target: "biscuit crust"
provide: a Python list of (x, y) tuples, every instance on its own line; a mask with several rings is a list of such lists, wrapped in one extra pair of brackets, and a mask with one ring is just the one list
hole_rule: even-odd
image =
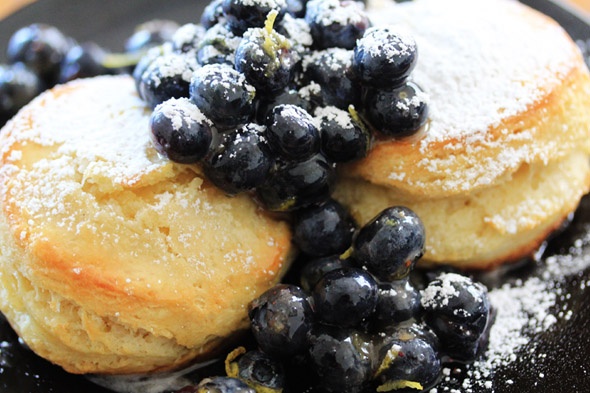
[(212, 356), (226, 338), (247, 327), (247, 304), (280, 279), (291, 258), (290, 232), (286, 223), (270, 218), (247, 196), (228, 197), (205, 180), (198, 167), (175, 164), (159, 156), (151, 145), (148, 123), (150, 112), (136, 96), (132, 78), (120, 76), (80, 80), (45, 93), (36, 99), (7, 124), (0, 135), (0, 308), (17, 332), (35, 352), (73, 373), (107, 373), (120, 374), (149, 372), (174, 368), (192, 359)]

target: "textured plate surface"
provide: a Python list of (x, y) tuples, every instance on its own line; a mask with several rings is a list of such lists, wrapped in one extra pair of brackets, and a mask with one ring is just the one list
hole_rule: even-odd
[[(499, 364), (490, 375), (491, 368), (485, 361), (478, 366), (465, 368), (447, 368), (443, 380), (435, 391), (440, 392), (586, 392), (590, 391), (590, 333), (590, 222), (590, 198), (586, 198), (578, 210), (571, 225), (561, 234), (549, 242), (547, 250), (539, 262), (527, 262), (515, 270), (481, 278), (488, 283), (503, 307), (511, 308), (511, 318), (499, 318), (499, 323), (507, 324), (499, 336), (512, 344), (503, 346), (496, 338), (494, 349)], [(11, 34), (20, 27), (35, 22), (51, 23), (79, 41), (94, 41), (112, 50), (122, 50), (124, 39), (130, 35), (137, 24), (155, 18), (173, 19), (180, 23), (197, 22), (205, 2), (192, 0), (87, 0), (83, 1), (57, 0), (41, 0), (0, 21), (0, 44), (5, 45)], [(83, 377), (70, 375), (34, 355), (23, 346), (5, 321), (0, 316), (0, 391), (4, 393), (61, 393), (66, 392), (109, 393)], [(528, 4), (554, 17), (583, 47), (590, 48), (590, 26), (584, 18), (561, 6), (558, 1), (523, 0)], [(305, 387), (291, 385), (288, 391), (297, 392)], [(523, 322), (523, 316), (531, 322), (516, 330)], [(5, 60), (4, 51), (0, 46), (0, 62)], [(203, 373), (215, 373), (218, 369), (212, 368)]]

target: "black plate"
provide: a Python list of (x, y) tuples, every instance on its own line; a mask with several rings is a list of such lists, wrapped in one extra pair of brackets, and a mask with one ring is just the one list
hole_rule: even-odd
[[(570, 226), (562, 233), (550, 241), (543, 257), (536, 261), (529, 261), (510, 271), (482, 277), (497, 295), (503, 294), (508, 298), (499, 303), (499, 315), (517, 304), (521, 313), (517, 316), (513, 310), (507, 313), (517, 318), (513, 320), (497, 318), (520, 342), (502, 347), (495, 343), (496, 356), (504, 350), (502, 359), (511, 359), (495, 367), (489, 376), (490, 367), (485, 364), (477, 366), (446, 368), (443, 380), (437, 387), (437, 392), (554, 392), (559, 393), (590, 392), (590, 288), (590, 197), (583, 200)], [(60, 0), (41, 0), (0, 21), (0, 42), (5, 43), (16, 29), (34, 22), (42, 22), (55, 25), (79, 41), (94, 41), (112, 50), (121, 50), (124, 38), (129, 36), (137, 24), (155, 18), (169, 18), (181, 23), (198, 21), (205, 2), (190, 0), (88, 0), (82, 1)], [(102, 393), (110, 392), (79, 376), (71, 375), (37, 357), (23, 346), (5, 321), (0, 316), (0, 391), (4, 393), (67, 393), (71, 392)], [(575, 40), (588, 47), (590, 43), (590, 26), (587, 19), (556, 1), (526, 0), (524, 2), (552, 16), (562, 24)], [(520, 329), (524, 318), (534, 322)], [(289, 391), (299, 391), (303, 388), (290, 385)], [(218, 372), (216, 365), (203, 374)], [(507, 282), (507, 287), (497, 288)]]

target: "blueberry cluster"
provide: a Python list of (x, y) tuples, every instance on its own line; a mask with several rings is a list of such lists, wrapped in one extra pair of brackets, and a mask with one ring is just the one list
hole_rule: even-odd
[[(301, 210), (296, 221), (296, 240), (306, 254), (300, 271), (299, 282), (278, 284), (251, 303), (249, 310), (251, 329), (257, 348), (249, 351), (241, 348), (229, 356), (226, 365), (227, 375), (259, 391), (282, 391), (293, 367), (306, 370), (304, 375), (313, 376), (313, 384), (329, 392), (389, 391), (406, 388), (420, 390), (431, 387), (439, 380), (444, 363), (453, 361), (468, 362), (477, 358), (484, 349), (491, 320), (486, 287), (467, 277), (454, 273), (440, 273), (426, 284), (416, 284), (410, 274), (424, 251), (425, 237), (423, 224), (412, 210), (399, 206), (387, 208), (361, 228), (357, 228), (340, 204), (332, 200), (322, 206)], [(198, 390), (205, 392), (233, 392), (221, 384), (214, 390)], [(327, 242), (322, 248), (314, 246)]]
[[(169, 42), (153, 49), (141, 59), (134, 72), (138, 93), (153, 109), (151, 128), (154, 144), (161, 154), (176, 162), (201, 165), (209, 180), (228, 194), (250, 192), (269, 211), (293, 211), (323, 203), (330, 198), (337, 164), (365, 157), (371, 146), (374, 132), (395, 137), (413, 134), (425, 124), (427, 113), (426, 97), (417, 86), (406, 82), (417, 60), (416, 45), (410, 37), (387, 28), (372, 27), (361, 2), (342, 0), (287, 1), (281, 0), (214, 0), (205, 9), (199, 23), (190, 23), (180, 27)], [(378, 47), (388, 51), (382, 57), (376, 53)], [(378, 83), (383, 77), (387, 83)]]
[(18, 110), (43, 91), (59, 83), (63, 83), (76, 79), (111, 73), (127, 72), (127, 66), (133, 66), (144, 51), (148, 48), (170, 40), (178, 25), (172, 21), (154, 20), (136, 27), (135, 32), (126, 40), (124, 53), (115, 54), (109, 52), (94, 42), (79, 43), (72, 37), (65, 34), (55, 26), (39, 23), (32, 24), (18, 29), (9, 39), (6, 52), (8, 64), (0, 64), (0, 127), (14, 115)]

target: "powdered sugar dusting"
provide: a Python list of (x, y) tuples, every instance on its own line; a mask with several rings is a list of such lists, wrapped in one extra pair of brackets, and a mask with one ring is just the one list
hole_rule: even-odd
[[(418, 45), (419, 61), (411, 77), (431, 96), (431, 124), (424, 143), (455, 138), (487, 131), (488, 127), (498, 125), (501, 120), (525, 109), (543, 95), (540, 84), (544, 85), (568, 72), (574, 51), (571, 45), (564, 44), (561, 28), (556, 25), (522, 23), (522, 18), (526, 19), (521, 6), (510, 0), (488, 1), (452, 0), (444, 2), (436, 0), (419, 0), (414, 2), (398, 4), (388, 1), (370, 1), (369, 14), (374, 24), (388, 24), (404, 26), (412, 33)], [(442, 12), (443, 7), (454, 12)]]
[[(417, 165), (427, 171), (445, 176), (435, 176), (436, 186), (446, 191), (460, 191), (491, 184), (500, 176), (517, 168), (521, 163), (544, 158), (545, 152), (529, 143), (515, 143), (518, 147), (502, 153), (502, 157), (480, 161), (478, 151), (498, 147), (498, 138), (492, 137), (488, 131), (492, 128), (501, 127), (496, 131), (502, 135), (501, 143), (532, 140), (535, 129), (524, 129), (517, 134), (501, 128), (502, 121), (524, 111), (543, 98), (552, 89), (560, 84), (564, 77), (575, 66), (579, 51), (560, 26), (538, 15), (518, 2), (509, 0), (480, 1), (460, 0), (439, 1), (435, 0), (419, 0), (398, 4), (392, 1), (374, 0), (369, 2), (368, 13), (374, 24), (407, 29), (417, 43), (418, 62), (410, 77), (429, 95), (429, 120), (426, 132), (418, 144), (425, 158)], [(412, 186), (420, 188), (426, 186), (396, 169), (392, 159), (390, 180), (402, 177)], [(442, 142), (453, 141), (445, 146), (444, 154), (430, 154)], [(456, 174), (450, 169), (459, 164), (465, 171)]]

